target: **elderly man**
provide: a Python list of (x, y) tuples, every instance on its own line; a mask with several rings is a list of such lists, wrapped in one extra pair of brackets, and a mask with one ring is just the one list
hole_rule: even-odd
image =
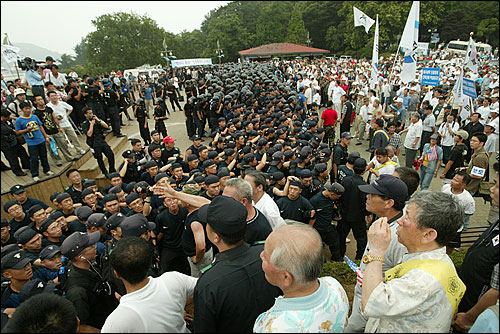
[[(264, 250), (260, 255), (262, 262), (262, 268), (268, 282), (280, 288), (283, 292), (283, 297), (278, 298), (272, 308), (261, 314), (256, 320), (253, 331), (257, 333), (270, 331), (283, 332), (314, 332), (318, 331), (337, 332), (343, 332), (347, 319), (349, 304), (345, 291), (337, 280), (329, 276), (318, 279), (322, 270), (323, 258), (323, 250), (321, 238), (316, 230), (305, 224), (293, 224), (280, 227), (270, 234), (266, 241)], [(307, 298), (307, 308), (304, 302)]]
[(362, 260), (366, 265), (363, 280), (362, 303), (362, 312), (369, 318), (366, 328), (366, 332), (436, 332), (449, 333), (452, 318), (457, 311), (458, 305), (465, 291), (465, 286), (458, 276), (452, 261), (446, 254), (445, 247), (454, 237), (464, 218), (464, 211), (453, 197), (447, 194), (429, 191), (423, 191), (414, 195), (408, 204), (405, 216), (398, 220), (397, 237), (399, 242), (408, 249), (408, 254), (403, 256), (402, 263), (385, 273), (385, 282), (383, 282), (382, 266), (387, 248), (391, 241), (391, 231), (386, 218), (382, 218), (373, 223), (368, 233), (368, 237), (371, 248), (369, 252)]

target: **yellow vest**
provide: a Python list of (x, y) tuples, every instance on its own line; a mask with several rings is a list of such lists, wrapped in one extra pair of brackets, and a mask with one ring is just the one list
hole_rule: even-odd
[(395, 278), (399, 278), (408, 272), (414, 269), (419, 269), (428, 273), (435, 277), (440, 282), (448, 297), (453, 309), (453, 317), (457, 312), (458, 306), (466, 290), (466, 287), (457, 274), (455, 268), (447, 262), (442, 260), (425, 259), (423, 260), (412, 260), (404, 262), (385, 272), (386, 283), (387, 282)]

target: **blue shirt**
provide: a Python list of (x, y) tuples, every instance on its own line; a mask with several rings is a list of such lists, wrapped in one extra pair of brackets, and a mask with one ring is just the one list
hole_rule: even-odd
[(306, 101), (305, 95), (303, 93), (299, 93), (298, 105), (299, 104), (301, 106), (302, 110), (306, 111), (304, 106), (304, 102)]
[(152, 89), (151, 87), (144, 89), (144, 97), (145, 95), (144, 99), (147, 100), (151, 100), (152, 98)]
[(406, 97), (401, 98), (403, 99), (403, 105), (402, 103), (403, 108), (407, 109), (411, 104), (411, 100), (412, 101), (410, 96), (409, 95)]
[(42, 78), (42, 76), (37, 72), (33, 70), (28, 70), (27, 72), (26, 70), (25, 76), (27, 83), (31, 86), (36, 86), (43, 85)]
[(28, 124), (33, 124), (33, 128), (30, 132), (33, 136), (33, 138), (28, 137), (28, 133), (24, 133), (24, 137), (28, 146), (34, 146), (39, 145), (45, 142), (45, 139), (40, 129), (40, 125), (43, 124), (37, 116), (32, 114), (27, 118), (23, 116), (18, 117), (15, 122), (15, 127), (16, 131), (28, 129)]

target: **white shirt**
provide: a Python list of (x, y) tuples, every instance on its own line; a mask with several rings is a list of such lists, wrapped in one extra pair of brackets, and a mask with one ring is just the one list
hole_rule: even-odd
[(64, 75), (65, 74), (58, 73), (58, 77), (56, 78), (52, 72), (49, 72), (46, 76), (44, 82), (48, 82), (49, 81), (53, 83), (56, 87), (65, 87), (63, 86), (67, 84), (67, 81)]
[(340, 86), (336, 86), (333, 91), (332, 102), (335, 103), (341, 103), (341, 99), (342, 95), (345, 95), (346, 93)]
[(184, 309), (187, 298), (192, 298), (197, 279), (177, 272), (167, 272), (157, 278), (149, 277), (149, 282), (141, 289), (125, 295), (121, 298), (120, 303), (116, 309), (109, 315), (104, 324), (101, 331), (103, 333), (156, 333), (189, 333), (184, 320)]
[[(62, 128), (65, 128), (72, 127), (67, 115), (67, 111), (72, 110), (73, 110), (73, 107), (67, 103), (62, 101), (59, 101), (57, 105), (55, 105), (49, 102), (47, 106), (53, 109), (54, 113), (55, 116), (58, 117), (59, 122)], [(60, 120), (58, 116), (62, 117)]]
[(313, 97), (313, 104), (314, 102), (320, 106), (321, 104), (321, 96), (319, 92), (317, 92)]
[(443, 123), (441, 124), (438, 131), (439, 133), (444, 135), (441, 140), (441, 146), (453, 146), (454, 142), (454, 136), (456, 135), (451, 135), (448, 128), (447, 124), (450, 124), (452, 130), (454, 134), (459, 129), (459, 125), (458, 122), (454, 121), (453, 123), (447, 123), (449, 122)]
[[(451, 188), (451, 184), (445, 184), (442, 188), (441, 192), (451, 195), (459, 204), (464, 210), (465, 214), (470, 216), (474, 214), (475, 212), (475, 201), (471, 194), (466, 190), (464, 189), (462, 193), (458, 194), (456, 194), (452, 193)], [(458, 232), (461, 232), (464, 224), (461, 224), (463, 225), (459, 228)]]
[(496, 142), (498, 139), (498, 135), (494, 133), (491, 133), (488, 137), (486, 142), (484, 146), (484, 150), (485, 149), (487, 153), (495, 153), (496, 151)]
[(433, 127), (437, 126), (436, 125), (436, 121), (435, 117), (432, 113), (429, 115), (427, 115), (422, 124), (423, 126), (423, 131), (432, 132), (433, 132), (432, 126)]
[(306, 104), (308, 105), (312, 104), (312, 90), (309, 86), (305, 91), (304, 94), (306, 98)]
[[(414, 150), (419, 148), (422, 135), (423, 129), (422, 121), (420, 119), (419, 121), (415, 123), (411, 123), (406, 134), (404, 145), (405, 148), (412, 149)], [(419, 139), (415, 147), (412, 147), (412, 146), (418, 136)]]
[(481, 114), (481, 117), (479, 121), (483, 126), (486, 125), (487, 121), (488, 120), (490, 116), (490, 111), (491, 113), (489, 106), (487, 107), (481, 106), (475, 111)]
[(265, 193), (257, 203), (254, 202), (254, 206), (260, 211), (262, 212), (269, 222), (273, 230), (277, 228), (282, 225), (285, 225), (285, 221), (280, 215), (279, 209), (277, 205), (271, 197), (266, 193)]

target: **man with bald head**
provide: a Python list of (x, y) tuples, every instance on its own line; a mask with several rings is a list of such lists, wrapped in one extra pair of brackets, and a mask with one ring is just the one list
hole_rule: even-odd
[[(267, 239), (263, 250), (260, 256), (262, 260), (262, 268), (269, 283), (278, 287), (283, 291), (283, 298), (278, 298), (273, 307), (259, 316), (256, 320), (253, 330), (255, 332), (264, 332), (270, 328), (278, 332), (301, 332), (316, 331), (320, 328), (329, 332), (342, 332), (346, 324), (349, 304), (345, 291), (337, 280), (328, 276), (319, 278), (323, 263), (323, 249), (321, 237), (315, 229), (306, 224), (295, 223), (289, 225), (281, 226), (271, 233)], [(307, 308), (299, 306), (304, 300), (308, 301)]]

